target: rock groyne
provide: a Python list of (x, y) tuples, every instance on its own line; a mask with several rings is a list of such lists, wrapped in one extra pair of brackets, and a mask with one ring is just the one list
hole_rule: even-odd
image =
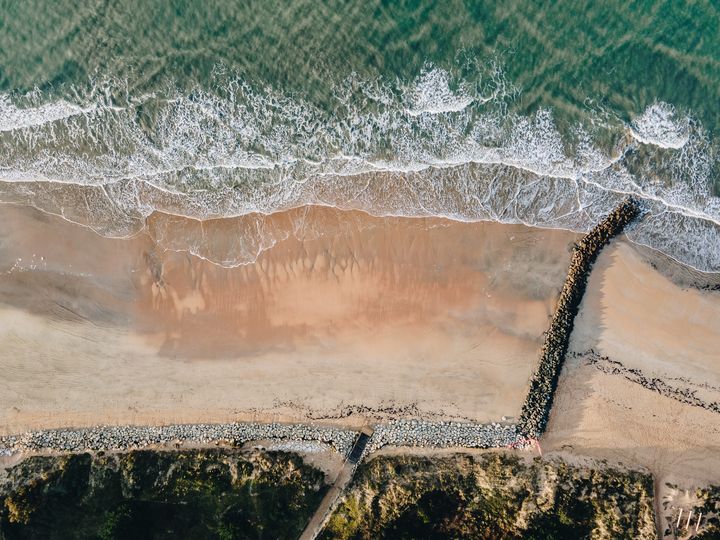
[(544, 341), (538, 366), (532, 377), (518, 424), (518, 431), (521, 436), (536, 440), (545, 430), (559, 376), (567, 350), (575, 318), (586, 287), (589, 274), (593, 264), (602, 249), (606, 245), (640, 214), (639, 202), (632, 198), (627, 198), (575, 245), (572, 256), (567, 278), (559, 296), (557, 307)]

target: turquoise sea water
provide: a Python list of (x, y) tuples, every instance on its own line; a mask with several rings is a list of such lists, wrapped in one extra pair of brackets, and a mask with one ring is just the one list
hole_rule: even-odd
[(41, 2), (0, 0), (0, 200), (31, 204), (115, 237), (134, 233), (155, 210), (202, 218), (273, 212), (308, 203), (360, 209), (379, 215), (442, 216), (463, 220), (492, 220), (585, 230), (629, 192), (645, 200), (648, 214), (629, 236), (703, 271), (720, 271), (720, 169), (717, 140), (720, 135), (720, 7), (711, 1), (503, 2), (309, 2), (164, 2)]

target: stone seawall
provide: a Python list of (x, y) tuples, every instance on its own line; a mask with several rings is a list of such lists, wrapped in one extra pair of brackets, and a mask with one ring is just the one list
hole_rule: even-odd
[[(237, 445), (256, 440), (272, 440), (300, 443), (318, 442), (328, 444), (344, 456), (348, 455), (358, 434), (355, 430), (294, 424), (231, 423), (227, 424), (191, 424), (160, 426), (99, 426), (90, 428), (56, 429), (28, 432), (16, 435), (0, 436), (0, 456), (21, 453), (45, 453), (50, 452), (73, 453), (89, 451), (124, 451), (130, 449), (154, 447), (169, 447), (177, 443), (206, 445), (224, 442)], [(440, 448), (456, 447), (483, 448), (505, 447), (517, 444), (518, 436), (516, 426), (496, 423), (480, 424), (460, 422), (430, 422), (419, 420), (398, 420), (375, 426), (375, 431), (370, 438), (363, 454), (375, 451), (384, 446), (410, 446)]]
[(299, 424), (261, 423), (231, 423), (229, 424), (183, 424), (163, 426), (100, 426), (89, 428), (63, 429), (32, 431), (20, 435), (0, 436), (0, 456), (29, 452), (55, 452), (72, 453), (90, 451), (117, 451), (154, 446), (169, 446), (176, 443), (209, 444), (226, 441), (232, 444), (242, 444), (250, 441), (267, 439), (285, 441), (312, 441), (329, 444), (344, 456), (349, 452), (357, 435), (355, 431), (336, 428), (320, 427)]
[(507, 447), (517, 444), (518, 438), (516, 426), (496, 423), (482, 424), (459, 422), (431, 422), (416, 420), (398, 420), (376, 426), (371, 440), (368, 445), (367, 450), (372, 452), (384, 446), (404, 446), (438, 448), (464, 447), (469, 448), (490, 448)]
[(565, 284), (561, 291), (556, 310), (545, 338), (538, 367), (532, 377), (517, 427), (520, 435), (527, 438), (536, 439), (544, 432), (549, 416), (559, 376), (567, 350), (575, 318), (584, 293), (591, 268), (602, 248), (606, 245), (640, 214), (640, 207), (633, 198), (627, 198), (575, 245)]

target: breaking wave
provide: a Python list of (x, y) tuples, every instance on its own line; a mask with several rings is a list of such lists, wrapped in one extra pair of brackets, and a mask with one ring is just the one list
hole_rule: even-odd
[(0, 131), (11, 131), (45, 124), (68, 118), (75, 115), (90, 111), (62, 100), (44, 105), (39, 106), (33, 109), (25, 109), (19, 108), (13, 104), (8, 95), (0, 96)]
[(669, 104), (660, 102), (650, 106), (637, 118), (631, 124), (631, 131), (635, 139), (641, 143), (654, 145), (662, 148), (681, 149), (688, 141), (690, 133), (689, 122), (687, 118), (678, 117), (674, 108)]
[(410, 116), (418, 116), (425, 113), (435, 114), (461, 111), (473, 103), (474, 99), (461, 90), (455, 91), (451, 90), (448, 73), (442, 70), (434, 69), (426, 69), (417, 79), (409, 94), (408, 99), (410, 106), (407, 111)]
[[(247, 222), (232, 250), (204, 256), (227, 266), (251, 262), (266, 242), (263, 215), (307, 205), (321, 205), (360, 210), (379, 216), (436, 216), (465, 221), (486, 220), (586, 231), (628, 193), (645, 201), (647, 217), (628, 232), (632, 241), (651, 247), (703, 272), (720, 272), (720, 198), (713, 196), (714, 145), (698, 121), (663, 102), (654, 103), (627, 123), (610, 113), (587, 110), (588, 121), (561, 130), (551, 110), (541, 109), (530, 115), (513, 114), (511, 104), (518, 92), (495, 65), (488, 65), (468, 77), (428, 65), (413, 81), (364, 80), (355, 74), (336, 84), (329, 103), (319, 104), (248, 82), (220, 67), (208, 87), (184, 93), (170, 88), (162, 94), (133, 98), (115, 83), (100, 85), (84, 95), (43, 101), (38, 93), (0, 96), (0, 201), (30, 204), (110, 236), (129, 236), (146, 227), (148, 216), (157, 211), (200, 219), (245, 216)], [(181, 246), (175, 238), (171, 248), (198, 252), (198, 245)]]

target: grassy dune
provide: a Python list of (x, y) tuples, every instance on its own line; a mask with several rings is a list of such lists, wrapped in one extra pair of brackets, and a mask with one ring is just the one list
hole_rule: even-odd
[(655, 538), (652, 501), (652, 482), (649, 476), (640, 473), (575, 468), (559, 462), (525, 462), (514, 456), (501, 453), (489, 453), (480, 455), (459, 455), (434, 459), (409, 456), (376, 458), (362, 465), (345, 501), (338, 508), (321, 538), (334, 539), (511, 538), (538, 539), (543, 538)]
[(123, 454), (95, 457), (85, 454), (56, 457), (32, 457), (6, 471), (5, 477), (0, 477), (0, 538), (7, 539), (98, 539), (174, 538), (215, 539), (243, 538), (262, 539), (296, 538), (326, 491), (323, 473), (305, 464), (299, 456), (285, 453), (201, 450), (178, 452), (137, 451)]

